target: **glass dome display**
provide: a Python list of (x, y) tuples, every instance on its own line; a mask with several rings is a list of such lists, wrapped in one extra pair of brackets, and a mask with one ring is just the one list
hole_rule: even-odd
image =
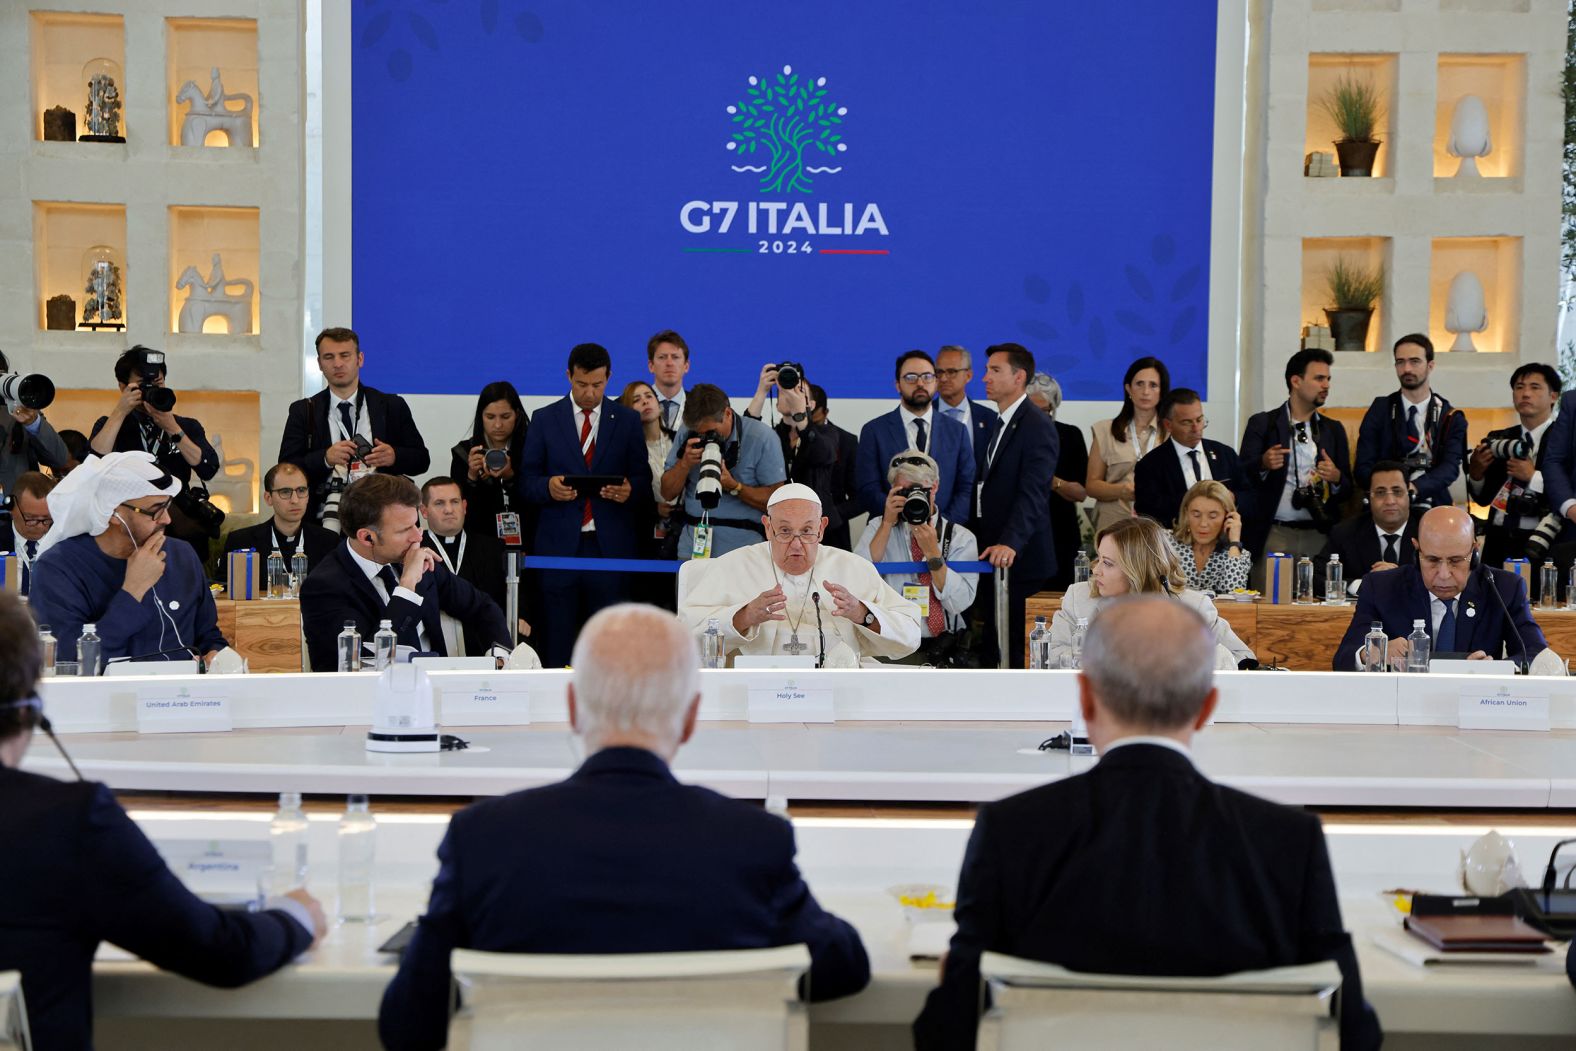
[(91, 247), (84, 252), (82, 260), (82, 282), (85, 299), (80, 327), (92, 330), (111, 329), (121, 330), (125, 328), (124, 305), (123, 269), (117, 252), (111, 246), (100, 244)]
[(99, 56), (84, 65), (82, 73), (86, 94), (84, 117), (85, 133), (80, 136), (80, 141), (122, 143), (126, 141), (122, 131), (121, 66), (111, 59)]

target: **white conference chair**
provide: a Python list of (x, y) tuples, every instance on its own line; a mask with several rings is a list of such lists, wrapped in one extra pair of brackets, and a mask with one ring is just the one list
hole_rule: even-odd
[(711, 565), (713, 560), (707, 559), (687, 559), (681, 563), (677, 574), (676, 589), (676, 604), (681, 608), (686, 601), (689, 593), (696, 585), (700, 578)]
[(0, 1048), (4, 1051), (30, 1051), (31, 1047), (25, 1005), (22, 992), (20, 972), (15, 971), (0, 972)]
[(987, 952), (981, 958), (981, 975), (989, 985), (993, 1005), (980, 1022), (978, 1051), (1024, 1051), (1052, 1046), (1145, 1050), (1156, 1048), (1226, 1051), (1274, 1048), (1278, 1051), (1335, 1051), (1339, 1046), (1337, 1005), (1342, 976), (1333, 962), (1201, 978), (1105, 975), (1072, 972), (1058, 966)]
[(798, 981), (811, 964), (808, 950), (803, 944), (769, 949), (617, 955), (539, 955), (491, 953), (460, 949), (451, 954), (451, 968), (460, 989), (461, 1009), (450, 1022), (449, 1051), (501, 1051), (515, 1048), (616, 1051), (637, 1047), (645, 1051), (694, 1051), (711, 1048), (805, 1051), (808, 1045), (808, 1014), (798, 999)]

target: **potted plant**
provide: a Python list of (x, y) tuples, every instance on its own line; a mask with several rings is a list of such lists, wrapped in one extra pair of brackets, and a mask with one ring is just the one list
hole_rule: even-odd
[(1348, 75), (1340, 78), (1320, 99), (1320, 105), (1342, 136), (1335, 144), (1342, 177), (1371, 176), (1381, 142), (1373, 137), (1382, 115), (1378, 91), (1370, 81)]
[(1384, 291), (1385, 277), (1383, 263), (1370, 269), (1341, 255), (1327, 271), (1327, 287), (1334, 306), (1325, 309), (1336, 351), (1365, 351), (1367, 335), (1375, 304)]

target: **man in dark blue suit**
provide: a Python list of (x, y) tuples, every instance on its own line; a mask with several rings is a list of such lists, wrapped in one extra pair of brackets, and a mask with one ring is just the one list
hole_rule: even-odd
[(962, 424), (968, 432), (976, 463), (976, 479), (979, 475), (985, 450), (997, 416), (996, 411), (984, 403), (974, 401), (967, 396), (967, 385), (973, 377), (971, 356), (965, 347), (947, 344), (939, 350), (936, 359), (937, 392), (936, 405), (943, 415)]
[(807, 997), (820, 1001), (855, 993), (869, 981), (869, 960), (854, 928), (820, 908), (795, 865), (792, 825), (750, 804), (679, 782), (669, 769), (673, 756), (693, 732), (700, 700), (696, 644), (673, 616), (648, 606), (620, 605), (590, 619), (575, 647), (568, 701), (570, 723), (585, 742), (586, 760), (568, 780), (477, 804), (456, 814), (439, 850), (440, 867), (425, 914), (382, 1001), (378, 1030), (389, 1051), (422, 1051), (444, 1047), (452, 997), (449, 959), (453, 948), (515, 953), (600, 954), (710, 951), (806, 944), (811, 955)]
[(1402, 462), (1405, 466), (1414, 506), (1425, 508), (1451, 504), (1450, 489), (1466, 462), (1468, 424), (1464, 414), (1431, 389), (1435, 353), (1431, 340), (1423, 333), (1403, 335), (1392, 348), (1394, 366), (1400, 390), (1374, 400), (1361, 421), (1355, 459), (1355, 476), (1358, 486), (1366, 487), (1375, 464), (1381, 460)]
[(337, 638), (346, 622), (354, 622), (365, 644), (371, 641), (383, 619), (390, 621), (399, 645), (447, 656), (440, 615), (449, 614), (462, 624), (469, 648), (478, 649), (490, 642), (494, 656), (510, 655), (510, 634), (497, 602), (448, 570), (434, 550), (424, 546), (419, 514), (420, 496), (413, 482), (401, 476), (373, 474), (352, 483), (343, 495), (339, 511), (346, 535), (344, 542), (309, 574), (300, 595), (302, 621), (312, 672), (337, 670)]
[(1544, 487), (1551, 510), (1563, 519), (1559, 542), (1576, 541), (1576, 390), (1563, 392), (1559, 401), (1558, 414), (1546, 433), (1542, 444)]
[[(1353, 618), (1331, 663), (1334, 670), (1357, 670), (1365, 638), (1375, 620), (1383, 623), (1391, 665), (1403, 665), (1409, 649), (1407, 637), (1419, 619), (1427, 626), (1433, 654), (1467, 654), (1469, 659), (1498, 659), (1505, 653), (1524, 667), (1547, 649), (1545, 638), (1532, 617), (1525, 588), (1514, 574), (1477, 565), (1472, 517), (1456, 507), (1440, 507), (1424, 514), (1418, 527), (1416, 564), (1368, 576), (1360, 592)], [(1539, 663), (1559, 664), (1552, 654)]]
[[(1009, 667), (1024, 667), (1024, 624), (1026, 599), (1040, 590), (1056, 571), (1058, 557), (1053, 545), (1048, 505), (1059, 453), (1059, 438), (1054, 422), (1028, 400), (1027, 385), (1035, 370), (1033, 355), (1020, 344), (1006, 343), (987, 348), (986, 391), (1000, 412), (986, 445), (971, 524), (981, 550), (981, 559), (1009, 570), (1008, 623)], [(982, 611), (983, 634), (981, 656), (986, 666), (997, 666), (1001, 658), (996, 643), (994, 577), (982, 576), (975, 607)]]
[(1377, 1017), (1364, 1001), (1356, 954), (1343, 923), (1319, 817), (1213, 783), (1193, 765), (1190, 739), (1209, 722), (1219, 696), (1213, 682), (1214, 640), (1195, 611), (1162, 595), (1119, 598), (1094, 618), (1084, 644), (1078, 703), (1101, 759), (1092, 770), (980, 807), (962, 865), (956, 901), (957, 928), (941, 977), (913, 1028), (918, 1051), (973, 1049), (981, 1007), (980, 956), (986, 951), (1053, 963), (1075, 971), (1125, 975), (1212, 976), (1333, 960), (1342, 972), (1340, 1036), (1345, 1051), (1378, 1048), (1381, 1038)]
[(1193, 485), (1205, 480), (1220, 481), (1237, 498), (1239, 514), (1243, 512), (1248, 494), (1236, 451), (1231, 447), (1203, 437), (1207, 424), (1201, 397), (1196, 390), (1175, 387), (1160, 406), (1159, 415), (1170, 436), (1169, 441), (1159, 444), (1138, 462), (1134, 476), (1136, 513), (1153, 518), (1168, 528), (1175, 526), (1183, 498)]
[(266, 911), (251, 913), (220, 909), (195, 898), (181, 883), (103, 783), (63, 782), (19, 769), (37, 727), (49, 732), (37, 691), (42, 656), (28, 609), (8, 594), (0, 593), (0, 842), (5, 843), (5, 862), (0, 867), (0, 971), (20, 970), (33, 1045), (40, 1050), (92, 1048), (91, 964), (100, 941), (109, 941), (158, 966), (210, 985), (233, 988), (274, 972), (311, 947), (327, 927), (321, 906), (302, 889), (268, 902)]
[[(588, 342), (572, 348), (566, 365), (571, 394), (535, 412), (523, 451), (520, 473), (523, 498), (540, 507), (533, 552), (543, 556), (632, 559), (642, 557), (640, 525), (647, 521), (654, 493), (640, 414), (604, 396), (612, 367), (607, 350)], [(595, 612), (627, 597), (625, 573), (558, 570), (542, 572), (541, 655), (546, 668), (567, 665), (579, 627)], [(603, 476), (622, 480), (590, 491), (565, 481), (576, 477)]]
[(975, 462), (968, 431), (956, 421), (935, 410), (933, 403), (937, 381), (934, 364), (926, 352), (915, 349), (897, 357), (895, 383), (901, 398), (899, 407), (868, 422), (859, 434), (856, 481), (863, 510), (879, 517), (883, 512), (888, 494), (885, 478), (892, 457), (910, 447), (929, 454), (940, 467), (940, 487), (935, 496), (936, 505), (950, 521), (967, 521), (975, 473)]

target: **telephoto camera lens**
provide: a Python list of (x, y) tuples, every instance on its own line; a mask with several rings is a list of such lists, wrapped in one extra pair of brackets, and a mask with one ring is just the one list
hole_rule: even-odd
[(777, 383), (779, 390), (791, 390), (797, 388), (802, 379), (802, 368), (795, 363), (785, 362), (778, 366)]
[(1492, 455), (1498, 460), (1519, 459), (1529, 459), (1531, 454), (1531, 443), (1524, 434), (1516, 436), (1489, 440), (1486, 442)]
[(0, 397), (9, 411), (14, 413), (17, 408), (40, 410), (50, 405), (54, 400), (55, 388), (51, 380), (42, 374), (0, 374)]
[(695, 490), (697, 500), (705, 510), (713, 510), (718, 506), (722, 493), (721, 479), (723, 460), (721, 442), (713, 435), (702, 435), (701, 439), (703, 443)]
[(1542, 518), (1526, 542), (1526, 553), (1529, 560), (1533, 562), (1543, 561), (1552, 543), (1556, 540), (1563, 525), (1563, 518), (1556, 514), (1548, 514)]
[(929, 490), (925, 486), (912, 486), (902, 491), (904, 502), (901, 513), (902, 519), (911, 525), (918, 525), (928, 521), (931, 515)]

